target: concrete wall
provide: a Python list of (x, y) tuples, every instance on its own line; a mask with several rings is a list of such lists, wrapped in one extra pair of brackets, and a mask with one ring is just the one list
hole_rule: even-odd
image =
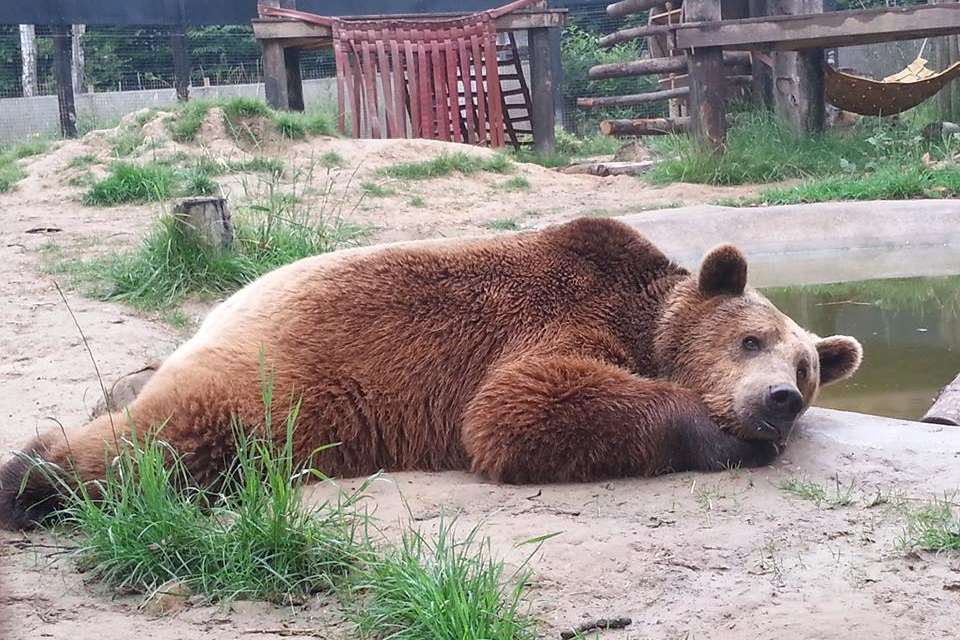
[[(79, 94), (76, 98), (78, 116), (81, 125), (97, 127), (112, 126), (120, 118), (129, 113), (145, 108), (159, 108), (176, 104), (175, 89), (149, 90)], [(0, 144), (17, 143), (32, 135), (58, 136), (59, 119), (56, 95), (25, 98), (0, 99)], [(190, 87), (191, 99), (230, 97), (242, 97), (264, 98), (263, 83), (239, 85), (224, 85), (205, 87)], [(304, 97), (307, 106), (336, 102), (336, 84), (335, 77), (303, 81)]]

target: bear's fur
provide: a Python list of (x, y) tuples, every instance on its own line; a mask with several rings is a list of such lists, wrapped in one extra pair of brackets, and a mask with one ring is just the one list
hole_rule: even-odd
[[(340, 443), (319, 453), (312, 463), (331, 476), (355, 476), (381, 470), (471, 470), (499, 482), (558, 482), (766, 463), (773, 459), (795, 417), (812, 402), (820, 385), (850, 375), (860, 363), (860, 346), (850, 337), (821, 340), (803, 330), (746, 285), (746, 261), (736, 248), (723, 245), (709, 254), (696, 276), (673, 263), (632, 228), (612, 220), (580, 219), (558, 227), (491, 239), (360, 249), (302, 260), (261, 278), (212, 311), (195, 336), (168, 357), (124, 412), (107, 413), (80, 429), (48, 431), (25, 448), (86, 480), (100, 478), (132, 421), (142, 431), (163, 424), (162, 438), (184, 454), (197, 482), (212, 482), (233, 456), (232, 417), (252, 427), (263, 422), (262, 368), (273, 377), (275, 417), (301, 401), (294, 448), (301, 461), (325, 444)], [(27, 527), (54, 507), (53, 490), (40, 473), (29, 474), (25, 456), (17, 456), (0, 470), (0, 522), (7, 527)], [(787, 420), (768, 414), (769, 392), (776, 387), (790, 390)]]

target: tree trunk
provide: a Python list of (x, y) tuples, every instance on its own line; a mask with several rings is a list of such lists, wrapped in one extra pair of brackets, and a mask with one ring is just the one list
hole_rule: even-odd
[(74, 94), (80, 94), (85, 92), (84, 61), (83, 38), (85, 34), (86, 26), (81, 24), (72, 25), (72, 51), (71, 74)]
[(21, 76), (22, 94), (25, 97), (31, 97), (38, 94), (37, 65), (35, 34), (35, 29), (33, 25), (19, 25), (20, 35), (22, 70)]

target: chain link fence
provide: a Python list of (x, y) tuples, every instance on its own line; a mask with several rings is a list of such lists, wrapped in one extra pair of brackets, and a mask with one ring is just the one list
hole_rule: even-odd
[[(80, 132), (113, 125), (124, 115), (145, 107), (164, 107), (176, 102), (170, 30), (148, 27), (74, 27), (74, 83)], [(590, 81), (587, 70), (593, 65), (639, 59), (647, 55), (645, 40), (632, 41), (606, 49), (598, 45), (600, 37), (625, 27), (648, 24), (647, 13), (623, 18), (612, 18), (605, 12), (606, 2), (567, 0), (562, 3), (568, 10), (568, 23), (562, 34), (560, 51), (563, 74), (561, 85), (562, 125), (578, 133), (596, 133), (598, 121), (605, 118), (661, 117), (667, 115), (667, 103), (653, 103), (627, 108), (585, 110), (576, 106), (577, 97), (608, 96), (642, 93), (662, 88), (656, 75)], [(18, 141), (32, 135), (56, 136), (58, 128), (58, 110), (53, 69), (54, 48), (52, 35), (48, 28), (0, 24), (0, 145)], [(190, 62), (190, 98), (238, 96), (263, 97), (261, 50), (249, 26), (190, 27), (185, 33)], [(301, 55), (306, 107), (336, 99), (335, 68), (331, 50), (304, 50)], [(830, 60), (848, 67), (863, 67), (864, 73), (879, 72), (912, 59), (921, 43), (893, 43), (845, 50)], [(826, 10), (851, 9), (920, 3), (924, 0), (826, 0)], [(24, 74), (24, 49), (35, 53)], [(521, 57), (526, 57), (525, 38), (520, 38)]]

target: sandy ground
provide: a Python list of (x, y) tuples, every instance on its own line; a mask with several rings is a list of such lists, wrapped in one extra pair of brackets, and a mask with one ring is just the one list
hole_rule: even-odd
[[(459, 514), (462, 529), (482, 523), (496, 554), (515, 566), (531, 551), (521, 541), (558, 532), (531, 561), (533, 580), (530, 605), (547, 639), (587, 618), (629, 616), (635, 621), (627, 630), (604, 632), (604, 638), (846, 638), (955, 637), (960, 605), (960, 557), (902, 553), (896, 543), (903, 529), (903, 511), (890, 504), (866, 508), (867, 497), (879, 489), (916, 496), (957, 488), (955, 475), (933, 476), (905, 461), (850, 447), (825, 450), (801, 438), (785, 458), (769, 469), (565, 486), (497, 487), (463, 473), (387, 475), (372, 487), (370, 503), (389, 535), (405, 515), (401, 495), (421, 527), (437, 527), (441, 511)], [(83, 169), (67, 168), (71, 159), (87, 153), (107, 154), (109, 134), (95, 134), (26, 163), (29, 176), (11, 193), (0, 195), (0, 257), (7, 277), (0, 279), (0, 365), (1, 457), (40, 428), (84, 421), (100, 393), (90, 356), (50, 277), (42, 271), (42, 247), (52, 240), (72, 254), (113, 251), (136, 242), (158, 211), (154, 205), (93, 209), (79, 204), (80, 189), (65, 182)], [(0, 559), (10, 639), (57, 638), (67, 640), (280, 638), (279, 628), (317, 628), (316, 637), (350, 638), (341, 613), (322, 598), (294, 608), (242, 601), (220, 607), (200, 602), (162, 618), (138, 610), (142, 597), (111, 594), (78, 574), (50, 534), (14, 535), (0, 532)], [(394, 185), (399, 195), (365, 200), (349, 212), (350, 221), (375, 227), (372, 240), (392, 240), (492, 232), (483, 223), (508, 217), (522, 225), (560, 220), (583, 214), (613, 215), (677, 203), (697, 203), (750, 192), (679, 185), (656, 190), (633, 178), (599, 178), (565, 175), (526, 164), (516, 170), (530, 182), (531, 189), (506, 193), (499, 187), (509, 176), (487, 174)], [(102, 374), (108, 381), (172, 350), (185, 337), (177, 330), (118, 305), (90, 300), (71, 290), (65, 292)], [(310, 167), (325, 152), (337, 151), (349, 166), (332, 176), (342, 184), (360, 185), (378, 166), (432, 156), (448, 146), (424, 141), (364, 141), (319, 139), (271, 150), (298, 167)], [(838, 472), (843, 483), (855, 482), (853, 505), (831, 510), (786, 494), (778, 487), (785, 478), (804, 474), (824, 484)], [(213, 135), (204, 145), (222, 157), (243, 151)], [(228, 176), (222, 183), (232, 198), (243, 190), (242, 180)], [(318, 499), (334, 489), (321, 485), (309, 493)], [(190, 308), (199, 316), (209, 307), (201, 303)], [(414, 195), (424, 198), (424, 206), (409, 205)], [(163, 138), (163, 127), (147, 127)], [(164, 153), (176, 147), (163, 140)], [(30, 232), (52, 226), (57, 232)]]

